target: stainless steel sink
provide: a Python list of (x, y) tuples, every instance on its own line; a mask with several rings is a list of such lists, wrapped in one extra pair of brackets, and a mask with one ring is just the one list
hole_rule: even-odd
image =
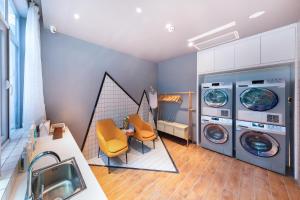
[(62, 200), (67, 199), (71, 197), (85, 189), (86, 189), (86, 186), (79, 169), (77, 164), (75, 158), (71, 158), (58, 163), (32, 172), (32, 191), (34, 199), (41, 200)]

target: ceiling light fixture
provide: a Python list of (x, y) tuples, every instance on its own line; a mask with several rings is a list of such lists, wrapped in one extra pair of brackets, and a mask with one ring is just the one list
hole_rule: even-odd
[(142, 9), (140, 7), (136, 7), (136, 11), (138, 14), (142, 13)]
[(78, 20), (79, 18), (80, 20), (80, 15), (76, 13), (73, 15), (74, 19)]
[(189, 42), (188, 45), (188, 47), (193, 47), (194, 45), (194, 43), (193, 42)]
[(173, 25), (169, 23), (168, 24), (167, 23), (165, 27), (168, 31), (169, 32), (174, 32), (175, 28), (174, 25)]
[(188, 39), (188, 42), (192, 42), (200, 39), (214, 34), (230, 28), (235, 26), (237, 24), (235, 23), (237, 22), (233, 21), (229, 23), (219, 27), (211, 30), (195, 37)]
[(51, 25), (49, 27), (50, 32), (54, 34), (58, 31), (57, 30), (55, 26)]
[(260, 11), (256, 12), (249, 16), (249, 19), (252, 19), (257, 18), (263, 15), (264, 13), (265, 15), (265, 11)]

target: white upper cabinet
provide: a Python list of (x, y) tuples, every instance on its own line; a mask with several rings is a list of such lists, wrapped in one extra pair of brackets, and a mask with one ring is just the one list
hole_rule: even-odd
[(296, 24), (286, 26), (250, 37), (225, 44), (206, 50), (198, 52), (197, 65), (198, 69), (198, 73), (202, 74), (214, 72), (221, 72), (241, 69), (271, 65), (295, 61), (296, 47)]
[(213, 72), (214, 70), (214, 58), (213, 49), (207, 49), (209, 50), (204, 50), (200, 52), (197, 53), (197, 68), (198, 74), (209, 72)]
[(234, 52), (234, 45), (230, 44), (227, 44), (219, 46), (215, 48), (214, 49), (214, 63), (215, 71), (222, 71), (228, 69), (233, 69), (235, 65)]
[(295, 26), (289, 26), (283, 28), (267, 32), (262, 34), (261, 37), (261, 62), (264, 63), (280, 62), (288, 60), (291, 60), (295, 58), (296, 44), (296, 31)]
[(259, 36), (255, 36), (240, 40), (241, 41), (236, 42), (235, 49), (235, 60), (236, 68), (248, 67), (250, 66), (259, 65), (260, 63), (260, 34)]

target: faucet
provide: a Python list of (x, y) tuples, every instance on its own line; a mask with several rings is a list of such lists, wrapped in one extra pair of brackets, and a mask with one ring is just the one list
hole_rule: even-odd
[(33, 200), (34, 198), (32, 192), (31, 184), (32, 174), (33, 165), (41, 158), (47, 156), (51, 156), (55, 159), (57, 163), (61, 162), (61, 160), (58, 154), (52, 151), (44, 151), (35, 156), (31, 162), (28, 168), (27, 175), (27, 188), (26, 193), (25, 200)]

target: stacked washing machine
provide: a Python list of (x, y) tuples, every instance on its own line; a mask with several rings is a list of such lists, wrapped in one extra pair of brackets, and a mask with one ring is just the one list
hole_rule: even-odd
[(201, 146), (208, 149), (230, 156), (234, 155), (233, 154), (233, 122), (232, 118), (233, 110), (233, 83), (203, 83), (201, 86)]
[(280, 173), (285, 174), (286, 158), (286, 144), (287, 144), (285, 115), (286, 111), (285, 107), (286, 103), (285, 92), (285, 80), (274, 79), (270, 80), (248, 81), (236, 82), (236, 129), (235, 138), (236, 158), (267, 169)]

